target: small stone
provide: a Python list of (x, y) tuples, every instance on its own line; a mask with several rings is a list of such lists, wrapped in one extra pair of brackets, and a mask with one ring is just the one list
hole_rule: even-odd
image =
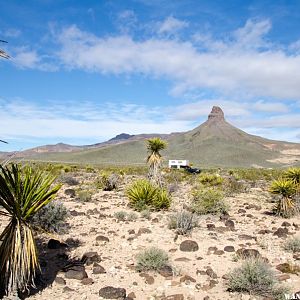
[(162, 276), (166, 278), (173, 277), (173, 270), (171, 266), (167, 266), (167, 265), (159, 269), (158, 273)]
[(94, 264), (93, 269), (93, 274), (102, 274), (106, 273), (106, 271), (104, 267), (98, 264)]
[(225, 226), (231, 229), (234, 229), (235, 226), (234, 221), (233, 221), (229, 219), (227, 221), (226, 219)]
[(235, 248), (232, 246), (225, 246), (224, 249), (225, 252), (235, 252)]
[(180, 245), (180, 250), (184, 252), (191, 252), (198, 251), (199, 247), (197, 243), (198, 242), (196, 242), (192, 240), (187, 240), (183, 241)]
[(277, 276), (277, 280), (280, 281), (284, 281), (290, 279), (290, 275), (286, 274), (282, 274), (282, 275)]
[(252, 239), (256, 240), (256, 238), (252, 236), (244, 234), (240, 235), (237, 237), (241, 240), (252, 240)]
[(216, 273), (215, 273), (211, 267), (208, 267), (206, 271), (206, 273), (209, 277), (213, 278), (217, 278), (218, 277)]
[(94, 282), (92, 278), (85, 278), (81, 280), (81, 283), (84, 285), (92, 285)]
[(184, 295), (182, 294), (173, 294), (175, 295), (170, 295), (159, 299), (163, 300), (184, 300)]
[(100, 241), (109, 242), (109, 238), (105, 236), (101, 235), (100, 235), (96, 237), (96, 241)]
[(138, 231), (137, 235), (139, 236), (143, 234), (149, 234), (153, 232), (149, 229), (147, 228), (140, 228)]
[(62, 285), (66, 285), (66, 281), (61, 277), (56, 277), (55, 280), (56, 283)]
[(261, 256), (261, 255), (258, 250), (254, 249), (238, 249), (236, 252), (237, 256), (239, 256), (245, 259), (246, 258), (260, 258)]
[(214, 253), (214, 255), (223, 255), (225, 252), (222, 250), (216, 250)]
[(183, 262), (188, 262), (192, 260), (190, 259), (185, 257), (182, 257), (174, 259), (174, 261)]
[(64, 294), (66, 292), (74, 292), (74, 289), (69, 288), (71, 287), (65, 286), (63, 289)]
[(134, 229), (130, 229), (129, 231), (128, 229), (128, 234), (135, 234), (135, 230)]
[(291, 225), (289, 222), (285, 221), (281, 224), (281, 226), (286, 227), (292, 226)]
[(127, 297), (129, 297), (133, 299), (137, 298), (136, 297), (135, 293), (134, 292), (130, 292)]
[(272, 234), (280, 238), (286, 238), (288, 233), (288, 229), (286, 227), (284, 228), (279, 228)]
[(64, 194), (70, 196), (70, 198), (74, 198), (76, 194), (74, 189), (66, 189), (64, 193), (66, 193)]
[(207, 224), (207, 229), (210, 230), (214, 230), (216, 226), (214, 225), (216, 224)]
[(123, 288), (116, 288), (111, 286), (107, 286), (102, 288), (99, 290), (99, 296), (104, 298), (105, 299), (124, 299), (126, 296), (126, 290)]
[(62, 243), (59, 241), (55, 239), (50, 239), (48, 242), (48, 249), (56, 249), (67, 248), (68, 246), (67, 244), (63, 243)]
[(181, 284), (183, 282), (187, 283), (192, 282), (197, 282), (195, 281), (197, 280), (192, 277), (188, 275), (185, 275), (181, 277), (180, 280)]
[(272, 233), (272, 231), (267, 229), (261, 229), (263, 230), (259, 230), (258, 233), (259, 234), (267, 234)]
[(88, 277), (86, 272), (84, 266), (73, 266), (65, 273), (65, 277), (69, 279), (74, 279), (81, 280)]
[(101, 260), (101, 259), (100, 255), (96, 252), (87, 252), (83, 254), (81, 261), (85, 263), (86, 265), (90, 265), (94, 263), (95, 262), (100, 262)]
[(144, 278), (145, 279), (145, 283), (149, 284), (150, 285), (154, 284), (154, 277), (146, 273), (140, 273), (139, 276)]
[(246, 213), (246, 210), (244, 209), (239, 209), (238, 212), (239, 213), (244, 214), (242, 213)]

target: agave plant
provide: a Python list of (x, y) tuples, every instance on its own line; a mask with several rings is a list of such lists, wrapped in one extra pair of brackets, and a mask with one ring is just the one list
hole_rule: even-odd
[(294, 182), (290, 180), (286, 179), (280, 179), (273, 181), (269, 190), (272, 194), (277, 194), (282, 196), (278, 201), (275, 207), (275, 213), (284, 217), (288, 217), (292, 215), (297, 211), (297, 207), (294, 199), (293, 198), (294, 193), (295, 195), (296, 190), (296, 186)]
[(161, 166), (162, 158), (160, 151), (163, 150), (167, 147), (167, 143), (159, 138), (153, 138), (147, 140), (147, 149), (149, 154), (147, 158), (147, 162), (149, 165), (149, 169), (148, 178), (154, 183), (160, 186), (161, 186), (160, 166)]
[(296, 185), (297, 191), (299, 194), (300, 192), (300, 168), (290, 168), (284, 173), (284, 177), (291, 181)]
[(60, 185), (52, 186), (55, 177), (38, 170), (34, 170), (29, 166), (22, 167), (16, 164), (6, 167), (0, 166), (0, 215), (4, 216), (9, 218), (8, 224), (0, 236), (0, 295), (6, 294), (16, 290), (24, 290), (34, 283), (34, 279), (36, 272), (39, 268), (36, 244), (30, 223), (33, 216), (53, 199), (60, 188)]

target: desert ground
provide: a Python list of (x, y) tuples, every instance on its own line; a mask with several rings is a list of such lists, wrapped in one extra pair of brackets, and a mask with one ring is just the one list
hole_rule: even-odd
[[(168, 210), (152, 211), (150, 215), (144, 216), (130, 207), (125, 192), (128, 185), (135, 180), (146, 175), (124, 175), (121, 184), (116, 190), (106, 191), (95, 188), (91, 198), (86, 201), (79, 198), (70, 191), (80, 188), (89, 189), (94, 183), (97, 173), (75, 172), (66, 175), (77, 180), (80, 185), (74, 186), (64, 183), (55, 201), (60, 201), (68, 208), (67, 228), (61, 234), (44, 232), (38, 234), (42, 279), (37, 281), (37, 286), (45, 285), (28, 298), (32, 299), (70, 299), (74, 300), (91, 299), (104, 299), (99, 296), (99, 290), (108, 286), (125, 289), (127, 298), (144, 300), (157, 299), (173, 300), (188, 299), (261, 299), (255, 296), (227, 291), (228, 274), (243, 263), (243, 258), (236, 254), (244, 251), (238, 249), (255, 249), (261, 257), (271, 265), (279, 281), (290, 287), (291, 292), (300, 291), (300, 282), (298, 274), (289, 274), (279, 271), (281, 264), (287, 263), (296, 266), (299, 262), (300, 256), (283, 250), (284, 243), (292, 237), (299, 237), (300, 223), (298, 217), (286, 219), (271, 214), (275, 197), (268, 192), (269, 182), (264, 180), (244, 181), (245, 191), (226, 196), (225, 200), (230, 207), (228, 215), (202, 215), (198, 217), (198, 226), (186, 235), (177, 235), (175, 231), (168, 227), (170, 216), (177, 212), (189, 207), (192, 198), (191, 192), (198, 175), (187, 175), (184, 180), (178, 181), (173, 189), (171, 206)], [(135, 267), (137, 254), (146, 249), (153, 246), (164, 250), (168, 253), (170, 266), (158, 272), (150, 271), (138, 272)], [(118, 220), (116, 213), (120, 211), (124, 211), (133, 216), (128, 220)], [(49, 239), (55, 240), (50, 246)], [(84, 254), (87, 259), (82, 263)]]

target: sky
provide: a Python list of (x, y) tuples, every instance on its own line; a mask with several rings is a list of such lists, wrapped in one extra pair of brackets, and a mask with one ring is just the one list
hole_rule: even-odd
[(8, 141), (9, 145), (1, 144), (0, 151), (22, 150), (41, 145), (62, 142), (75, 145), (93, 144), (109, 139), (120, 133), (164, 133), (188, 131), (203, 123), (214, 104), (223, 108), (227, 121), (245, 131), (271, 139), (300, 142), (300, 1), (296, 0), (226, 0), (88, 0), (84, 1), (70, 0), (0, 0), (0, 39), (9, 42), (0, 44), (0, 48), (4, 50), (12, 57), (8, 60), (0, 59), (0, 139)]

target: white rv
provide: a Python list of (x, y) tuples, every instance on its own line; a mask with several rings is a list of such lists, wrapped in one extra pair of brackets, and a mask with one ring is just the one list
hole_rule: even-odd
[(169, 160), (169, 168), (175, 168), (180, 169), (182, 167), (188, 167), (189, 165), (189, 160)]

